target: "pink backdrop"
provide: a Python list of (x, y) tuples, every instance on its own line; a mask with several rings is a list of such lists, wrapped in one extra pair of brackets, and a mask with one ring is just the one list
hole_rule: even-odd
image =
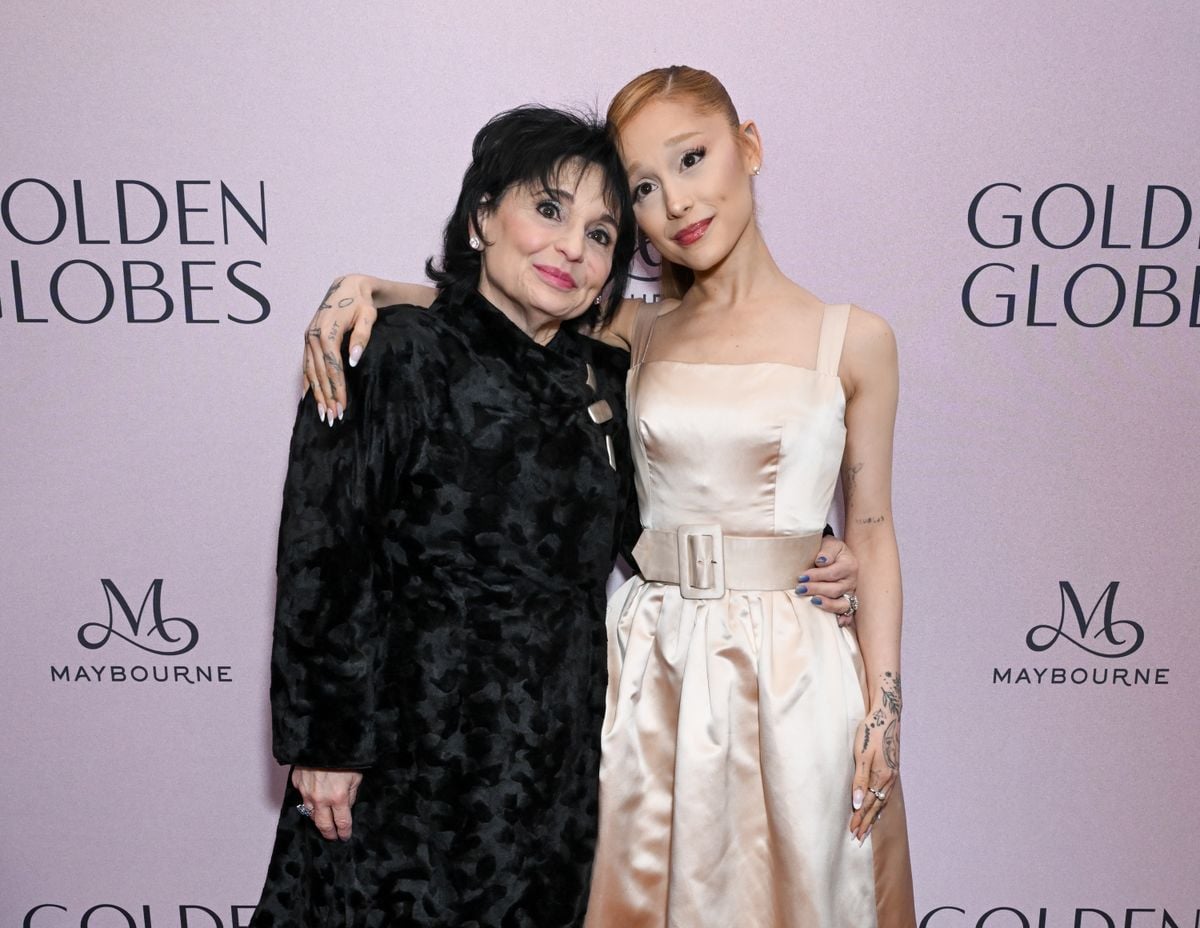
[[(602, 106), (625, 80), (648, 67), (687, 62), (716, 72), (766, 139), (760, 214), (778, 260), (794, 277), (829, 301), (853, 300), (886, 315), (900, 338), (903, 390), (896, 455), (896, 515), (906, 578), (904, 765), (919, 910), (931, 928), (1200, 925), (1196, 732), (1198, 494), (1195, 486), (1200, 208), (1197, 162), (1200, 17), (1192, 0), (1095, 5), (1049, 0), (962, 2), (563, 3), (553, 2), (304, 4), (16, 2), (6, 5), (0, 102), (0, 332), (2, 583), (0, 926), (245, 925), (265, 871), (282, 775), (269, 756), (266, 694), (275, 535), (288, 436), (298, 389), (300, 331), (332, 275), (354, 269), (418, 280), (457, 190), (472, 134), (492, 112), (526, 101)], [(1169, 247), (1142, 247), (1148, 185), (1159, 185), (1146, 241)]]

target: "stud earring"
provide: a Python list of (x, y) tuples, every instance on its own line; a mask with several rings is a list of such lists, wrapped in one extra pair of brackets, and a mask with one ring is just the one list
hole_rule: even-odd
[(482, 243), (479, 238), (475, 236), (470, 236), (468, 244), (473, 250), (480, 251), (482, 250)]
[(599, 305), (601, 302), (601, 295), (598, 294), (595, 298), (593, 302), (594, 305)]
[(753, 168), (752, 173), (753, 175), (758, 176), (760, 173), (761, 168), (758, 164)]

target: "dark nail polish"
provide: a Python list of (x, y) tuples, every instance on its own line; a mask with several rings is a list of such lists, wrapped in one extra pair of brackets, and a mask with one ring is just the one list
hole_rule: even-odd
[(812, 599), (813, 604), (818, 606), (822, 604), (822, 600), (818, 597), (814, 596)]
[(802, 585), (797, 588), (797, 593), (802, 594), (807, 594), (807, 586)]
[(809, 582), (810, 578), (807, 574), (798, 578), (798, 583), (805, 583)]
[(822, 564), (826, 563), (827, 559), (825, 556), (819, 556), (816, 561), (817, 564)]

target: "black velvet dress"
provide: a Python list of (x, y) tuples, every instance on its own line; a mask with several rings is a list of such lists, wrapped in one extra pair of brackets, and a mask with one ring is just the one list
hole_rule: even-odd
[[(358, 370), (347, 370), (352, 404), (333, 429), (318, 421), (311, 396), (302, 402), (292, 441), (281, 523), (271, 691), (275, 756), (281, 763), (364, 770), (349, 842), (327, 841), (293, 808), (301, 799), (289, 781), (263, 893), (253, 926), (454, 926), (554, 928), (582, 923), (596, 829), (598, 768), (605, 685), (605, 586), (623, 530), (636, 536), (623, 395), (628, 356), (565, 329), (540, 347), (474, 291), (446, 292), (429, 311), (403, 307), (382, 314)], [(594, 423), (587, 406), (606, 399), (614, 418)], [(587, 384), (587, 364), (595, 371), (596, 389)]]

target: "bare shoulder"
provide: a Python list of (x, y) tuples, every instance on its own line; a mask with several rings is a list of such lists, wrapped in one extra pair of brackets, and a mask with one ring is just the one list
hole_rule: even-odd
[(898, 375), (898, 359), (896, 339), (892, 327), (885, 318), (878, 314), (852, 304), (850, 310), (840, 369), (840, 373), (847, 388), (848, 395), (852, 395), (864, 384), (874, 383), (878, 385), (894, 383)]
[[(624, 298), (606, 324), (594, 330), (592, 336), (603, 343), (629, 351), (633, 341), (638, 315), (648, 304), (643, 298)], [(656, 304), (659, 316), (674, 310), (680, 304), (678, 299), (660, 301)]]
[(892, 328), (885, 318), (878, 314), (865, 309), (857, 305), (851, 304), (844, 350), (844, 356), (848, 361), (860, 357), (877, 362), (887, 356), (896, 357), (896, 340)]

